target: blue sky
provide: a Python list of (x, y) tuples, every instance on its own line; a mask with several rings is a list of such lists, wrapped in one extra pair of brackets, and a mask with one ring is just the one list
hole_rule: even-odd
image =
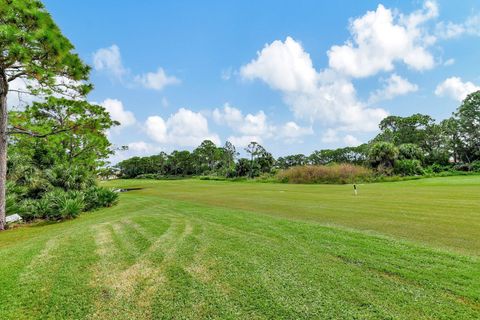
[(387, 114), (406, 115), (418, 112), (428, 114), (439, 120), (449, 116), (467, 93), (480, 89), (478, 62), (480, 55), (480, 3), (476, 1), (158, 1), (57, 1), (49, 0), (44, 3), (62, 30), (74, 44), (81, 57), (92, 66), (91, 79), (96, 88), (88, 98), (105, 106), (122, 125), (108, 133), (114, 145), (129, 145), (129, 151), (115, 156), (113, 162), (134, 155), (143, 155), (176, 149), (191, 149), (206, 137), (222, 145), (228, 138), (239, 148), (250, 140), (257, 140), (276, 156), (295, 153), (308, 154), (317, 149), (354, 145), (367, 141), (375, 135), (377, 122)]

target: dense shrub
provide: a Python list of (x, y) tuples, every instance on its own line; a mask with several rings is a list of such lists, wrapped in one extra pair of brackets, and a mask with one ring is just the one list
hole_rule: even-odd
[(410, 143), (405, 143), (407, 144), (402, 144), (398, 147), (399, 153), (398, 158), (401, 160), (418, 160), (423, 161), (424, 157), (424, 153), (420, 147), (414, 144)]
[(93, 186), (85, 190), (84, 200), (85, 198), (85, 211), (90, 211), (95, 209), (96, 208), (100, 207), (99, 203), (98, 194), (98, 187), (94, 186)]
[(77, 217), (81, 213), (84, 208), (85, 204), (84, 202), (83, 195), (73, 196), (66, 194), (65, 196), (57, 200), (56, 207), (58, 213), (61, 219), (69, 219)]
[(27, 198), (20, 203), (18, 208), (15, 212), (16, 213), (20, 215), (24, 221), (31, 221), (40, 218), (42, 218), (39, 213), (36, 209), (36, 203), (37, 201), (33, 199)]
[(65, 191), (59, 188), (58, 188), (46, 194), (45, 194), (43, 198), (37, 201), (35, 209), (43, 213), (42, 218), (52, 220), (56, 220), (73, 218), (79, 215), (85, 207), (84, 198), (84, 194), (79, 191)]
[(110, 207), (118, 202), (118, 193), (115, 192), (106, 188), (94, 186), (90, 188), (85, 192), (86, 208), (89, 210), (91, 210), (102, 207)]
[(295, 183), (326, 183), (341, 184), (368, 181), (373, 178), (373, 174), (372, 170), (362, 166), (347, 164), (334, 164), (336, 165), (322, 166), (300, 166), (281, 171), (277, 174), (277, 178), (282, 182)]
[(46, 218), (50, 217), (52, 213), (55, 209), (54, 204), (52, 201), (52, 197), (46, 197), (38, 199), (34, 202), (35, 206), (31, 209), (30, 214), (33, 214), (34, 218)]
[(95, 185), (95, 177), (91, 171), (85, 169), (80, 166), (63, 165), (63, 164), (54, 167), (46, 171), (46, 175), (48, 180), (50, 184), (57, 188), (61, 188), (65, 190), (84, 190), (90, 186)]
[(448, 166), (449, 164), (449, 160), (450, 156), (449, 152), (448, 152), (444, 150), (433, 150), (427, 154), (425, 159), (425, 163), (435, 165), (433, 164), (437, 164), (441, 166)]
[(424, 169), (424, 173), (427, 174), (438, 174), (438, 173), (450, 170), (450, 168), (452, 167), (443, 165), (437, 164), (433, 164)]
[(423, 171), (420, 160), (414, 159), (400, 159), (402, 160), (397, 160), (394, 165), (394, 170), (395, 174), (398, 174), (404, 176), (410, 176), (419, 175), (423, 173)]
[(102, 207), (109, 207), (115, 204), (118, 200), (118, 194), (108, 189), (95, 186), (93, 186), (84, 191), (75, 190), (65, 191), (61, 188), (57, 188), (44, 194), (42, 198), (36, 199), (27, 198), (20, 202), (18, 206), (11, 213), (19, 213), (25, 221), (31, 221), (37, 219), (56, 220), (71, 219), (77, 217), (81, 212), (93, 210)]
[(466, 163), (458, 163), (454, 165), (452, 169), (456, 171), (462, 171), (466, 172), (471, 171), (471, 169), (470, 164)]
[(478, 172), (480, 172), (480, 160), (478, 160), (473, 162), (472, 162), (470, 166), (471, 171)]
[(394, 166), (395, 161), (399, 155), (399, 151), (397, 147), (393, 144), (388, 142), (378, 142), (373, 144), (369, 151), (368, 155), (369, 161), (373, 168), (376, 168), (378, 172), (388, 174), (390, 174)]

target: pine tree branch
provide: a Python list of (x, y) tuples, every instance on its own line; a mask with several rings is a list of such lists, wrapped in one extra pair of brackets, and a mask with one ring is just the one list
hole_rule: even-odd
[(75, 129), (79, 126), (77, 125), (71, 127), (52, 131), (48, 133), (42, 134), (27, 130), (23, 128), (17, 126), (13, 127), (10, 131), (7, 132), (7, 135), (12, 135), (17, 134), (28, 135), (32, 137), (39, 138), (44, 138), (53, 135), (61, 133), (70, 131)]

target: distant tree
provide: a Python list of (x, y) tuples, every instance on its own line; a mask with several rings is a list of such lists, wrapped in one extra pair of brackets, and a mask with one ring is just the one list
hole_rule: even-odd
[(61, 32), (39, 0), (0, 0), (0, 137), (0, 230), (4, 230), (5, 222), (5, 194), (7, 162), (7, 120), (8, 116), (7, 101), (7, 95), (9, 91), (9, 83), (18, 79), (28, 80), (36, 84), (36, 88), (31, 87), (26, 90), (32, 93), (43, 92), (47, 94), (54, 92), (59, 92), (63, 94), (68, 91), (72, 96), (84, 96), (92, 87), (82, 81), (88, 80), (89, 69), (73, 51), (74, 47), (70, 42)]
[(281, 169), (286, 169), (295, 166), (302, 166), (307, 164), (308, 163), (308, 159), (305, 155), (301, 154), (296, 154), (294, 155), (288, 155), (284, 157), (279, 157), (276, 162), (277, 167)]
[(363, 144), (356, 147), (349, 147), (334, 149), (326, 149), (318, 151), (314, 151), (308, 158), (308, 163), (315, 165), (323, 165), (331, 163), (342, 163), (363, 164), (367, 160), (368, 156), (368, 144)]
[(309, 161), (310, 164), (317, 165), (324, 165), (334, 161), (333, 150), (327, 149), (322, 149), (324, 150), (319, 150), (315, 151), (308, 157)]
[(454, 148), (454, 143), (452, 139), (455, 134), (450, 132), (453, 128), (449, 122), (452, 118), (445, 120), (438, 124), (434, 124), (430, 126), (427, 131), (427, 136), (425, 145), (422, 149), (424, 152), (424, 158), (423, 162), (428, 165), (437, 164), (444, 165), (448, 165), (450, 156), (456, 157), (456, 148)]
[(205, 140), (192, 152), (195, 154), (195, 158), (197, 162), (196, 165), (200, 167), (200, 171), (202, 174), (205, 170), (204, 165), (211, 172), (214, 170), (216, 161), (219, 155), (219, 151), (217, 150), (217, 146), (210, 140)]
[(170, 163), (173, 171), (173, 175), (180, 175), (184, 176), (194, 174), (194, 166), (192, 160), (191, 154), (188, 150), (179, 151), (175, 150), (169, 155), (168, 159), (168, 163)]
[(393, 143), (387, 142), (378, 142), (373, 144), (369, 152), (369, 161), (373, 167), (380, 171), (389, 172), (393, 169), (396, 158), (397, 159), (399, 152), (397, 147)]
[(235, 162), (236, 158), (239, 154), (236, 150), (235, 146), (230, 142), (226, 141), (224, 146), (223, 149), (223, 162), (225, 169), (225, 175), (228, 176), (235, 170)]
[(133, 157), (128, 159), (127, 159), (120, 162), (115, 165), (115, 168), (118, 169), (120, 178), (134, 178), (141, 174), (142, 174), (146, 173), (144, 169), (142, 157)]
[(434, 124), (434, 119), (427, 115), (415, 114), (407, 117), (393, 116), (388, 116), (381, 121), (379, 125), (381, 132), (374, 140), (374, 142), (384, 141), (392, 143), (397, 146), (401, 144), (410, 143), (415, 144), (425, 150), (427, 146), (428, 128)]
[(224, 156), (225, 154), (225, 161), (229, 167), (233, 164), (235, 160), (239, 153), (237, 152), (235, 147), (231, 142), (227, 141), (226, 141), (224, 146), (223, 148), (225, 151)]
[(407, 144), (402, 144), (398, 146), (399, 154), (398, 158), (401, 159), (416, 160), (423, 161), (424, 157), (424, 156), (423, 152), (421, 148), (415, 144), (409, 143), (405, 143)]
[(270, 173), (272, 170), (275, 163), (275, 160), (271, 153), (267, 152), (264, 148), (258, 155), (256, 161), (258, 165), (258, 168), (261, 173)]
[(256, 142), (250, 142), (245, 149), (245, 150), (250, 156), (250, 172), (249, 176), (252, 178), (256, 175), (255, 172), (255, 168), (258, 168), (258, 163), (255, 161), (258, 156), (263, 153), (266, 152), (264, 148), (259, 144)]
[(469, 163), (480, 159), (480, 91), (477, 91), (468, 95), (455, 113), (454, 116), (458, 124), (456, 128), (458, 132), (459, 137), (458, 141), (460, 145), (458, 150), (461, 160)]
[(241, 177), (249, 175), (249, 173), (251, 169), (251, 161), (248, 159), (244, 158), (240, 158), (236, 164), (235, 168), (236, 176)]

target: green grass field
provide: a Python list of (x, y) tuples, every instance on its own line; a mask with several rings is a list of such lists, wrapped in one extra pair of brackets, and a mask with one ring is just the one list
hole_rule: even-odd
[(347, 185), (293, 185), (266, 183), (187, 180), (169, 181), (138, 180), (112, 181), (104, 184), (113, 187), (138, 187), (144, 189), (122, 193), (118, 206), (86, 214), (69, 222), (18, 228), (0, 234), (0, 319), (37, 319), (41, 318), (74, 319), (240, 318), (247, 319), (480, 319), (480, 176), (467, 176), (360, 185), (358, 197), (353, 196), (352, 187)]

